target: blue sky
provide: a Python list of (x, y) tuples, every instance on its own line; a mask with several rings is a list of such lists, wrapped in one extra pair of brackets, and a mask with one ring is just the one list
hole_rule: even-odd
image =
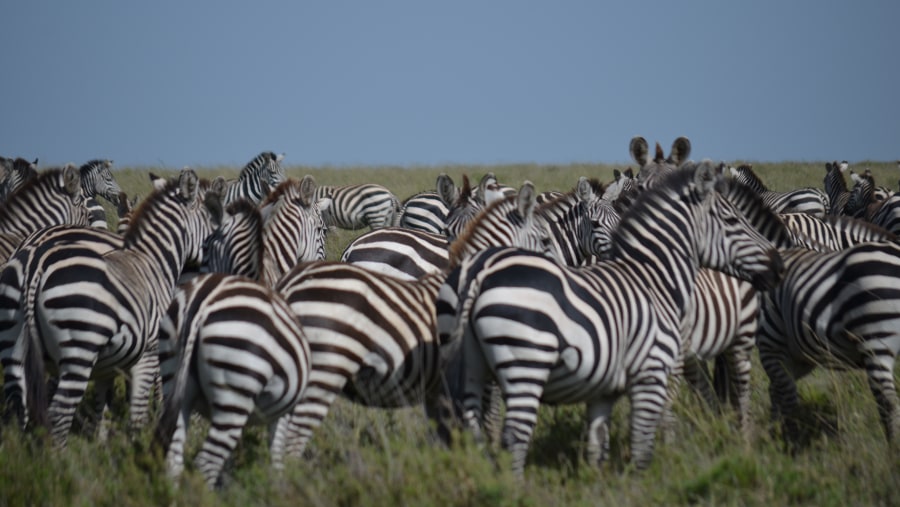
[(667, 147), (680, 134), (692, 139), (692, 158), (765, 161), (900, 160), (900, 1), (614, 1), (463, 1), (52, 2), (38, 1), (3, 2), (0, 59), (5, 77), (0, 84), (0, 156), (39, 157), (42, 165), (112, 157), (118, 166), (242, 165), (264, 149), (286, 153), (286, 163), (308, 165), (629, 162), (628, 141), (637, 134)]

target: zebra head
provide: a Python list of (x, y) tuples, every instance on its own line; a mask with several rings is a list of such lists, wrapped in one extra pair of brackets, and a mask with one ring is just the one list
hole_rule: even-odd
[(231, 203), (227, 206), (221, 226), (208, 237), (204, 246), (205, 257), (202, 271), (224, 273), (244, 276), (256, 280), (261, 278), (263, 267), (263, 221), (258, 207), (246, 199), (242, 198)]
[(607, 185), (601, 196), (602, 199), (610, 202), (614, 201), (624, 192), (626, 192), (636, 184), (634, 177), (633, 170), (629, 168), (624, 171), (619, 171), (618, 169), (614, 169), (614, 180)]
[(260, 179), (266, 183), (270, 189), (274, 189), (286, 179), (284, 170), (280, 162), (285, 158), (285, 154), (276, 154), (273, 152), (265, 152), (260, 156), (262, 157), (261, 164), (259, 171)]
[(333, 199), (326, 197), (315, 199), (316, 183), (312, 175), (305, 175), (299, 183), (299, 198), (296, 202), (300, 209), (299, 221), (298, 226), (301, 230), (301, 236), (305, 239), (304, 243), (305, 247), (298, 258), (298, 262), (324, 260), (326, 256), (325, 247), (325, 242), (328, 229), (322, 215), (331, 205)]
[(122, 190), (112, 174), (111, 169), (113, 162), (112, 160), (95, 159), (87, 162), (80, 167), (82, 183), (85, 196), (92, 198), (98, 195), (103, 197), (108, 201), (112, 203), (116, 203), (118, 199), (118, 195)]
[(688, 159), (691, 151), (691, 143), (687, 137), (678, 137), (673, 143), (668, 157), (666, 158), (660, 144), (656, 143), (655, 157), (650, 161), (648, 143), (642, 136), (635, 136), (630, 142), (629, 150), (633, 159), (640, 167), (637, 177), (639, 185), (644, 188), (652, 187), (656, 179), (664, 174), (676, 169)]
[(437, 190), (439, 195), (448, 208), (444, 232), (452, 243), (466, 228), (469, 223), (483, 210), (484, 206), (474, 197), (468, 176), (464, 174), (462, 178), (462, 186), (458, 189), (448, 175), (440, 174), (437, 181)]
[(767, 207), (751, 187), (733, 181), (729, 182), (710, 161), (684, 168), (692, 173), (693, 184), (688, 187), (694, 195), (688, 199), (696, 199), (700, 205), (695, 207), (693, 237), (701, 266), (722, 271), (728, 274), (750, 282), (759, 290), (767, 290), (774, 287), (783, 275), (784, 265), (776, 246), (792, 244), (791, 235), (776, 213)]
[(587, 204), (587, 212), (590, 223), (590, 246), (585, 252), (586, 256), (602, 257), (609, 251), (612, 233), (620, 221), (620, 216), (611, 202), (604, 198), (598, 197), (598, 193), (606, 196), (606, 192), (598, 181), (588, 179), (582, 176), (577, 183), (576, 191), (580, 199)]

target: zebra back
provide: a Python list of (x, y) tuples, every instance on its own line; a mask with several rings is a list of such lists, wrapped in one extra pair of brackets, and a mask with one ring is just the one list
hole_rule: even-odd
[(782, 220), (791, 232), (795, 244), (804, 248), (821, 252), (839, 251), (862, 242), (897, 242), (897, 236), (888, 230), (873, 223), (847, 216), (831, 216), (820, 218), (801, 213), (781, 214)]
[(224, 201), (225, 206), (238, 198), (244, 198), (255, 204), (262, 202), (271, 189), (275, 188), (285, 180), (285, 174), (280, 162), (284, 159), (284, 154), (276, 154), (270, 151), (265, 151), (255, 157), (243, 167), (237, 179), (229, 182)]
[(443, 234), (446, 222), (448, 207), (437, 191), (424, 191), (411, 196), (402, 202), (397, 226), (405, 228), (436, 234)]

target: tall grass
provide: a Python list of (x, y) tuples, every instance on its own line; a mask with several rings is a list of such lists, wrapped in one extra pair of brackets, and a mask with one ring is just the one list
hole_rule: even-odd
[[(505, 453), (475, 445), (465, 433), (457, 435), (459, 443), (448, 449), (433, 443), (422, 408), (396, 410), (368, 409), (339, 400), (311, 443), (307, 458), (290, 462), (281, 476), (268, 469), (264, 429), (249, 429), (229, 468), (227, 484), (223, 491), (209, 492), (191, 466), (177, 486), (166, 480), (160, 459), (149, 452), (150, 430), (132, 440), (126, 437), (124, 414), (116, 414), (112, 439), (103, 445), (86, 437), (72, 437), (68, 450), (53, 453), (42, 434), (24, 434), (6, 425), (0, 438), (0, 505), (457, 505), (664, 505), (687, 504), (734, 505), (900, 505), (900, 452), (887, 444), (863, 373), (818, 371), (800, 383), (803, 405), (809, 409), (807, 444), (792, 454), (786, 451), (776, 428), (769, 423), (768, 383), (757, 361), (753, 372), (752, 415), (754, 430), (748, 442), (739, 435), (731, 412), (716, 413), (683, 389), (674, 406), (679, 419), (672, 440), (660, 442), (649, 470), (637, 471), (628, 466), (628, 402), (624, 398), (615, 408), (612, 424), (611, 459), (599, 470), (584, 463), (584, 409), (580, 406), (542, 407), (523, 482), (513, 480)], [(527, 178), (540, 190), (572, 188), (580, 175), (610, 180), (614, 166), (589, 164), (554, 166), (524, 164), (495, 166), (288, 168), (290, 177), (312, 174), (319, 184), (340, 185), (375, 181), (388, 187), (402, 199), (418, 191), (433, 188), (438, 173), (446, 172), (458, 182), (464, 173), (475, 179), (492, 170), (501, 182), (518, 187)], [(760, 177), (775, 191), (804, 186), (823, 187), (824, 163), (753, 164)], [(128, 194), (149, 194), (148, 167), (120, 170), (115, 175)], [(363, 231), (334, 231), (328, 238), (328, 257), (337, 260), (345, 245)], [(877, 182), (896, 188), (898, 172), (894, 164), (870, 163)], [(238, 168), (199, 168), (201, 176), (236, 176)], [(199, 424), (189, 442), (195, 451), (201, 437)]]

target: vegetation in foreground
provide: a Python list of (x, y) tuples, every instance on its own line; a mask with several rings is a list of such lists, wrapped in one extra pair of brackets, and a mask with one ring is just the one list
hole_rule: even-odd
[[(900, 453), (887, 443), (863, 373), (818, 371), (800, 383), (802, 401), (809, 409), (806, 444), (792, 453), (786, 451), (775, 428), (769, 422), (767, 379), (758, 364), (753, 373), (753, 438), (744, 442), (728, 409), (721, 415), (703, 405), (690, 393), (683, 390), (675, 406), (678, 418), (674, 439), (659, 443), (650, 469), (637, 472), (628, 466), (628, 404), (625, 398), (616, 407), (613, 423), (611, 459), (599, 470), (584, 463), (584, 415), (582, 406), (543, 407), (523, 482), (517, 482), (508, 471), (507, 456), (494, 449), (482, 449), (461, 433), (452, 449), (434, 444), (421, 409), (390, 410), (367, 409), (340, 400), (314, 438), (306, 459), (289, 462), (284, 473), (277, 475), (268, 468), (265, 431), (260, 427), (248, 431), (231, 464), (226, 487), (221, 491), (208, 491), (200, 476), (190, 469), (176, 486), (166, 478), (160, 459), (149, 451), (150, 429), (132, 440), (125, 435), (125, 413), (115, 414), (113, 436), (105, 445), (84, 437), (71, 439), (67, 451), (53, 453), (42, 434), (22, 434), (11, 426), (4, 426), (0, 440), (0, 505), (535, 505), (558, 504), (664, 505), (679, 504), (774, 505), (900, 505)], [(431, 189), (438, 174), (445, 171), (458, 182), (464, 173), (476, 180), (486, 171), (493, 171), (503, 183), (518, 186), (527, 178), (540, 190), (568, 189), (583, 175), (609, 181), (616, 166), (589, 164), (550, 166), (527, 164), (496, 166), (318, 168), (288, 167), (290, 177), (312, 174), (319, 184), (341, 185), (366, 182), (383, 183), (402, 199), (418, 191)], [(773, 191), (808, 186), (822, 187), (823, 163), (754, 164), (754, 168)], [(115, 172), (120, 184), (131, 196), (149, 194), (148, 169), (163, 175), (165, 168), (134, 168)], [(850, 166), (858, 171), (871, 167), (877, 183), (896, 189), (900, 172), (893, 163), (857, 163)], [(346, 244), (363, 231), (333, 231), (328, 240), (328, 258), (337, 259)], [(235, 176), (240, 168), (198, 168), (202, 176)], [(195, 446), (199, 441), (202, 424), (196, 424), (191, 438)]]

